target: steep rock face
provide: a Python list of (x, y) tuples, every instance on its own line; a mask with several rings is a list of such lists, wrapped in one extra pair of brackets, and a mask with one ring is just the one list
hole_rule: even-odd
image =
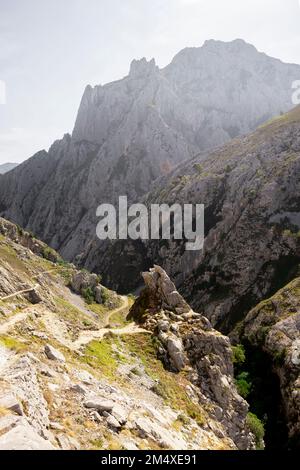
[(255, 347), (262, 350), (268, 354), (273, 364), (274, 372), (279, 376), (282, 401), (282, 406), (284, 410), (289, 433), (290, 445), (299, 448), (300, 436), (300, 315), (299, 311), (300, 305), (300, 278), (295, 279), (269, 299), (261, 303), (250, 312), (243, 323), (243, 331), (242, 335)]
[[(180, 290), (196, 309), (204, 313), (214, 324), (228, 331), (248, 313), (249, 309), (284, 285), (292, 278), (300, 260), (300, 199), (300, 107), (274, 120), (247, 137), (236, 139), (207, 156), (203, 155), (179, 166), (172, 174), (158, 181), (146, 199), (146, 204), (158, 203), (205, 204), (205, 239), (203, 251), (185, 252), (185, 241), (152, 241), (135, 245), (136, 252), (134, 269), (136, 273), (143, 267), (138, 264), (142, 252), (146, 261), (160, 264), (174, 279)], [(112, 268), (116, 256), (123, 261), (123, 270), (114, 270), (113, 283), (114, 288), (125, 286), (130, 289), (137, 284), (135, 279), (128, 280), (124, 275), (126, 271), (126, 254), (130, 268), (133, 261), (133, 249), (129, 250), (130, 244), (117, 243), (107, 253)], [(98, 257), (94, 251), (94, 262)], [(105, 258), (102, 265), (106, 267)]]
[(238, 395), (233, 378), (232, 352), (229, 339), (214, 330), (207, 319), (201, 315), (193, 311), (180, 295), (164, 270), (157, 265), (148, 272), (143, 274), (144, 281), (146, 286), (130, 311), (129, 318), (141, 323), (144, 327), (152, 331), (159, 343), (158, 352), (159, 356), (169, 369), (178, 372), (184, 369), (187, 376), (192, 383), (198, 387), (198, 395), (200, 403), (206, 403), (212, 416), (220, 421), (233, 441), (239, 449), (248, 449), (252, 447), (252, 436), (247, 428), (246, 419), (248, 404)]
[[(202, 48), (187, 48), (177, 54), (170, 65), (164, 70), (164, 74), (176, 89), (181, 101), (180, 111), (187, 122), (195, 132), (195, 138), (201, 150), (205, 150), (214, 146), (223, 144), (232, 138), (249, 132), (271, 117), (291, 109), (291, 90), (290, 77), (300, 69), (298, 65), (290, 65), (286, 68), (282, 62), (257, 52), (256, 48), (240, 39), (228, 43), (212, 40), (207, 40)], [(279, 90), (275, 99), (275, 88)]]
[(70, 260), (82, 253), (81, 261), (89, 268), (98, 269), (94, 262), (93, 250), (98, 250), (100, 258), (106, 251), (108, 244), (98, 242), (95, 236), (97, 220), (95, 214), (97, 206), (102, 202), (115, 203), (119, 195), (127, 194), (130, 201), (139, 201), (142, 195), (152, 188), (153, 181), (163, 174), (168, 174), (177, 164), (194, 156), (201, 150), (210, 149), (254, 128), (263, 121), (291, 108), (292, 82), (300, 77), (300, 67), (283, 63), (258, 52), (244, 41), (238, 40), (231, 43), (208, 41), (202, 48), (186, 49), (177, 55), (169, 66), (161, 70), (152, 61), (148, 62), (144, 59), (132, 63), (129, 75), (122, 80), (103, 86), (87, 87), (83, 97), (72, 136), (66, 135), (61, 141), (55, 142), (48, 152), (41, 152), (8, 174), (0, 176), (0, 214), (30, 230)]
[(0, 174), (4, 174), (12, 170), (13, 169), (19, 165), (15, 163), (6, 163), (4, 164), (0, 164)]

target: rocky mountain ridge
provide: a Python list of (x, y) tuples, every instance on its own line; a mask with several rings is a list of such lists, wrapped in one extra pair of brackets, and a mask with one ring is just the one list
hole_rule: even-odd
[(119, 195), (127, 195), (130, 201), (140, 201), (141, 197), (152, 188), (153, 181), (162, 175), (170, 173), (179, 163), (190, 159), (199, 153), (220, 145), (239, 135), (251, 131), (264, 121), (292, 108), (292, 84), (300, 75), (300, 66), (285, 64), (260, 53), (252, 46), (241, 40), (230, 42), (208, 41), (200, 48), (190, 48), (182, 50), (167, 67), (161, 70), (156, 66), (154, 61), (133, 61), (129, 75), (123, 79), (103, 86), (87, 87), (81, 103), (73, 133), (54, 143), (48, 152), (42, 151), (10, 173), (0, 178), (0, 214), (33, 232), (68, 259), (74, 261), (77, 256), (96, 246), (104, 253), (108, 246), (95, 239), (96, 209), (100, 203), (115, 203)]

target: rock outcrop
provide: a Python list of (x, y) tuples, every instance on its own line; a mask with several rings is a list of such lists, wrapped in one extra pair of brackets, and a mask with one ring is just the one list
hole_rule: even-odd
[(239, 449), (249, 449), (252, 445), (252, 438), (246, 424), (246, 417), (248, 410), (248, 405), (238, 394), (234, 384), (233, 373), (232, 352), (229, 339), (213, 329), (209, 321), (201, 315), (192, 311), (188, 305), (180, 295), (164, 270), (157, 265), (147, 273), (143, 274), (146, 286), (130, 311), (129, 318), (139, 322), (146, 328), (152, 331), (159, 343), (158, 354), (168, 369), (177, 372), (184, 369), (191, 382), (199, 388), (199, 401), (209, 403), (212, 415), (221, 421), (228, 434)]
[(242, 337), (247, 340), (256, 348), (265, 352), (270, 357), (274, 372), (278, 376), (280, 383), (282, 409), (284, 409), (286, 421), (289, 433), (290, 445), (294, 448), (299, 448), (300, 436), (300, 278), (296, 278), (272, 297), (256, 306), (247, 316), (243, 323)]

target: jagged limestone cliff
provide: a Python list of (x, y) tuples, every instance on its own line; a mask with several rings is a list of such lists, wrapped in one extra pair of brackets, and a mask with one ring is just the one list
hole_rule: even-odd
[(177, 164), (193, 157), (203, 151), (228, 142), (232, 138), (251, 131), (264, 121), (292, 108), (292, 83), (300, 77), (300, 66), (285, 64), (260, 53), (252, 46), (241, 40), (231, 42), (207, 41), (202, 48), (190, 48), (182, 50), (165, 69), (160, 70), (153, 61), (148, 62), (144, 59), (132, 63), (129, 75), (123, 79), (103, 86), (86, 87), (72, 136), (67, 135), (60, 141), (55, 142), (48, 152), (42, 151), (7, 175), (0, 178), (0, 214), (30, 230), (62, 254), (67, 259), (72, 261), (83, 252), (83, 261), (89, 269), (100, 268), (94, 264), (94, 250), (104, 254), (108, 245), (98, 242), (95, 235), (97, 205), (106, 202), (115, 203), (119, 195), (128, 195), (130, 201), (140, 201), (142, 195), (152, 188), (153, 181), (163, 174), (168, 174)]

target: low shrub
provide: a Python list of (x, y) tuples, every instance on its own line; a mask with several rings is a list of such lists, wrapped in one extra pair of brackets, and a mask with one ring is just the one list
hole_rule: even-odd
[(91, 304), (95, 302), (95, 295), (93, 289), (90, 287), (86, 287), (88, 288), (82, 289), (82, 295), (86, 302), (86, 303), (90, 305)]
[(248, 413), (247, 418), (247, 424), (251, 432), (254, 434), (255, 438), (256, 446), (257, 450), (263, 450), (264, 448), (264, 441), (265, 431), (263, 422), (253, 413)]
[(246, 358), (245, 349), (243, 345), (239, 344), (240, 345), (234, 346), (232, 348), (233, 360), (233, 364), (239, 366), (243, 364), (245, 362)]
[(239, 394), (245, 399), (248, 397), (251, 391), (252, 387), (252, 383), (249, 378), (249, 373), (245, 372), (240, 373), (235, 380), (235, 381)]

